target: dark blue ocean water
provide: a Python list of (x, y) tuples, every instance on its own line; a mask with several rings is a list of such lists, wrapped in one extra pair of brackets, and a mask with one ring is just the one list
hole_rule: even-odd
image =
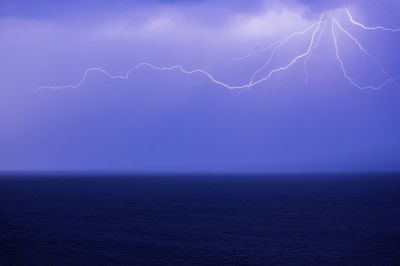
[(255, 265), (400, 265), (400, 179), (393, 176), (291, 177), (180, 177), (45, 177), (0, 178), (0, 265), (218, 265), (222, 264)]

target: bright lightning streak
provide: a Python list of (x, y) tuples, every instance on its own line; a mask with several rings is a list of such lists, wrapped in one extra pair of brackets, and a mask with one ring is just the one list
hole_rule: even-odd
[(393, 32), (400, 32), (400, 28), (396, 29), (389, 28), (381, 26), (376, 26), (370, 27), (372, 26), (367, 26), (355, 20), (352, 15), (348, 9), (346, 9), (346, 12), (351, 23), (352, 23), (355, 25), (360, 27), (365, 30), (379, 30)]
[(318, 48), (320, 44), (321, 38), (323, 35), (325, 31), (327, 23), (328, 22), (324, 21), (324, 25), (320, 32), (316, 43), (313, 47), (309, 54), (307, 56), (304, 61), (305, 79), (306, 83), (309, 79), (308, 72), (308, 62), (314, 51)]
[(148, 63), (140, 63), (132, 68), (124, 75), (118, 75), (114, 76), (105, 70), (101, 68), (89, 68), (87, 69), (79, 82), (75, 84), (62, 86), (42, 86), (38, 88), (39, 90), (46, 89), (58, 90), (61, 89), (75, 89), (80, 87), (86, 80), (90, 72), (98, 72), (102, 73), (108, 77), (112, 79), (120, 79), (124, 80), (129, 79), (130, 75), (135, 71), (141, 68), (146, 67), (154, 70), (161, 71), (167, 71), (178, 70), (183, 73), (188, 75), (197, 74), (202, 74), (212, 82), (225, 88), (233, 90), (234, 89), (243, 89), (249, 86), (248, 85), (232, 86), (216, 79), (209, 73), (202, 69), (187, 70), (180, 65), (161, 67)]
[(249, 87), (255, 86), (256, 85), (269, 79), (276, 73), (288, 70), (290, 68), (296, 64), (296, 63), (302, 59), (305, 59), (312, 51), (313, 46), (314, 48), (315, 42), (315, 38), (317, 34), (320, 30), (322, 22), (324, 15), (322, 15), (319, 20), (317, 28), (313, 31), (309, 46), (307, 50), (303, 53), (297, 56), (288, 64), (282, 67), (277, 68), (272, 70), (264, 77), (256, 81), (251, 81), (248, 86)]
[(342, 27), (340, 23), (335, 19), (333, 19), (333, 23), (355, 43), (359, 48), (362, 54), (366, 55), (368, 57), (376, 64), (382, 73), (386, 76), (387, 80), (388, 81), (392, 82), (398, 87), (399, 87), (397, 83), (395, 81), (388, 73), (378, 61), (367, 51), (355, 37)]
[(266, 47), (259, 49), (251, 51), (251, 52), (244, 56), (239, 57), (234, 59), (234, 61), (240, 61), (250, 57), (256, 54), (269, 51), (270, 50), (275, 47), (274, 51), (275, 50), (278, 49), (277, 46), (281, 46), (286, 43), (292, 39), (297, 36), (300, 36), (305, 34), (318, 25), (318, 21), (302, 31), (298, 32), (296, 32), (278, 41), (273, 43)]
[(178, 70), (183, 73), (188, 75), (197, 74), (201, 74), (207, 78), (215, 84), (231, 90), (250, 88), (256, 85), (269, 79), (276, 73), (280, 72), (285, 71), (291, 67), (301, 59), (305, 58), (310, 52), (315, 42), (315, 37), (320, 28), (322, 21), (323, 16), (321, 16), (319, 22), (312, 25), (317, 25), (317, 28), (313, 32), (310, 45), (306, 52), (298, 56), (291, 61), (288, 65), (274, 69), (271, 71), (264, 77), (256, 81), (252, 79), (249, 83), (240, 85), (231, 85), (216, 79), (208, 72), (202, 69), (187, 70), (180, 65), (169, 66), (165, 67), (161, 67), (148, 63), (141, 63), (137, 65), (132, 68), (124, 75), (113, 75), (101, 68), (88, 68), (85, 72), (80, 81), (76, 84), (61, 86), (42, 86), (38, 88), (39, 90), (48, 89), (54, 90), (65, 89), (75, 89), (80, 87), (85, 82), (87, 78), (89, 73), (94, 72), (98, 72), (102, 73), (108, 77), (112, 79), (121, 79), (125, 80), (129, 78), (132, 73), (140, 68), (145, 67), (160, 71), (167, 71)]
[(273, 50), (265, 64), (255, 72), (253, 74), (251, 77), (249, 84), (249, 88), (251, 83), (252, 85), (254, 81), (254, 80), (257, 76), (260, 73), (266, 68), (270, 65), (274, 57), (279, 50), (283, 45), (287, 43), (296, 36), (300, 36), (305, 34), (313, 28), (317, 27), (318, 28), (321, 22), (321, 20), (318, 22), (313, 24), (308, 28), (303, 31), (289, 35), (289, 36), (283, 39), (278, 43), (277, 44)]
[(384, 82), (377, 86), (369, 85), (363, 86), (354, 81), (348, 73), (344, 65), (344, 63), (340, 55), (340, 51), (339, 47), (335, 30), (335, 26), (336, 26), (340, 29), (339, 25), (335, 19), (333, 19), (331, 25), (331, 30), (334, 42), (336, 57), (339, 64), (342, 72), (345, 78), (354, 86), (362, 90), (369, 89), (378, 90), (384, 87), (391, 82), (393, 82), (399, 77), (395, 78), (386, 79)]
[[(391, 83), (400, 88), (396, 81), (399, 77), (392, 78), (378, 61), (361, 45), (360, 41), (347, 30), (332, 16), (325, 20), (322, 20), (328, 15), (322, 14), (319, 20), (307, 28), (299, 32), (294, 33), (262, 49), (252, 51), (247, 55), (234, 59), (238, 61), (242, 60), (259, 53), (266, 52), (272, 49), (272, 51), (264, 64), (252, 74), (248, 83), (236, 85), (230, 84), (217, 79), (211, 74), (205, 70), (200, 68), (191, 70), (186, 69), (181, 65), (166, 66), (160, 67), (146, 62), (138, 64), (132, 68), (124, 75), (113, 75), (102, 68), (96, 67), (86, 69), (81, 79), (75, 84), (60, 86), (42, 86), (38, 88), (39, 90), (46, 89), (56, 90), (61, 89), (76, 89), (83, 85), (90, 73), (95, 72), (101, 73), (111, 79), (119, 79), (124, 80), (129, 79), (132, 73), (141, 68), (149, 68), (156, 71), (179, 71), (184, 74), (188, 75), (192, 75), (196, 74), (201, 75), (216, 85), (232, 90), (249, 89), (259, 84), (268, 80), (275, 74), (281, 72), (285, 72), (302, 60), (304, 65), (305, 75), (305, 81), (309, 81), (308, 62), (316, 49), (320, 46), (321, 39), (325, 32), (328, 21), (331, 25), (331, 32), (337, 61), (344, 77), (353, 86), (360, 89), (380, 89)], [(366, 57), (370, 58), (373, 62), (385, 76), (386, 80), (377, 86), (371, 85), (361, 85), (354, 80), (349, 73), (341, 56), (341, 52), (336, 31), (339, 30), (352, 40), (358, 47), (364, 59)], [(298, 36), (304, 36), (310, 31), (312, 31), (310, 40), (307, 49), (293, 58), (289, 63), (271, 70), (259, 79), (255, 79), (271, 64), (275, 56), (283, 46), (291, 41)], [(394, 32), (400, 31), (400, 29), (392, 29), (381, 26), (372, 27), (366, 26), (359, 22), (355, 21), (350, 11), (346, 9), (349, 21), (365, 30), (380, 30)]]

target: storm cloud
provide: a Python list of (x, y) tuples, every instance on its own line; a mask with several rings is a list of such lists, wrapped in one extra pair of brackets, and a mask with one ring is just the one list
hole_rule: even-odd
[[(391, 15), (399, 7), (397, 2), (389, 1), (382, 5), (374, 1), (315, 1), (311, 0), (287, 1), (145, 1), (141, 0), (131, 1), (19, 1), (3, 0), (0, 4), (0, 67), (2, 84), (0, 94), (0, 170), (73, 170), (147, 172), (230, 172), (391, 171), (400, 170), (400, 128), (397, 117), (399, 92), (393, 85), (381, 91), (361, 91), (346, 83), (335, 59), (331, 37), (328, 33), (321, 40), (321, 46), (309, 63), (310, 79), (305, 83), (303, 63), (244, 94), (224, 89), (197, 75), (188, 76), (176, 71), (162, 72), (140, 69), (127, 80), (111, 80), (99, 73), (92, 73), (79, 89), (35, 91), (38, 86), (74, 84), (80, 80), (85, 70), (90, 67), (101, 67), (119, 76), (138, 63), (147, 62), (162, 66), (180, 64), (189, 69), (204, 68), (223, 81), (234, 83), (245, 83), (265, 58), (254, 58), (238, 63), (232, 59), (275, 42), (316, 22), (322, 13), (346, 7), (352, 9), (357, 17), (372, 24), (382, 23), (389, 26), (400, 25), (400, 21)], [(346, 25), (372, 51), (390, 73), (397, 74), (400, 55), (396, 50), (400, 36), (366, 33), (350, 25)], [(375, 79), (375, 71), (364, 68), (358, 48), (342, 37), (346, 59), (360, 78)], [(310, 34), (286, 46), (274, 63), (284, 62), (306, 48)]]

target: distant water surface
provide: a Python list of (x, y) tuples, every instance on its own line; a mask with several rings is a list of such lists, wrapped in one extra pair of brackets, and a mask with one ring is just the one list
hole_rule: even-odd
[(400, 178), (394, 176), (298, 177), (264, 177), (260, 176), (222, 177), (48, 177), (0, 177), (0, 265), (210, 265), (215, 264), (264, 265), (268, 264), (323, 265), (400, 265)]

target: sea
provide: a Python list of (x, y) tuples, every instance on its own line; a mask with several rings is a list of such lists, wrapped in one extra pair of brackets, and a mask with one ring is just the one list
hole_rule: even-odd
[(400, 265), (400, 175), (314, 175), (232, 175), (206, 176), (184, 175), (175, 176), (105, 175), (94, 176), (62, 175), (5, 175), (0, 178), (0, 265), (212, 265)]

